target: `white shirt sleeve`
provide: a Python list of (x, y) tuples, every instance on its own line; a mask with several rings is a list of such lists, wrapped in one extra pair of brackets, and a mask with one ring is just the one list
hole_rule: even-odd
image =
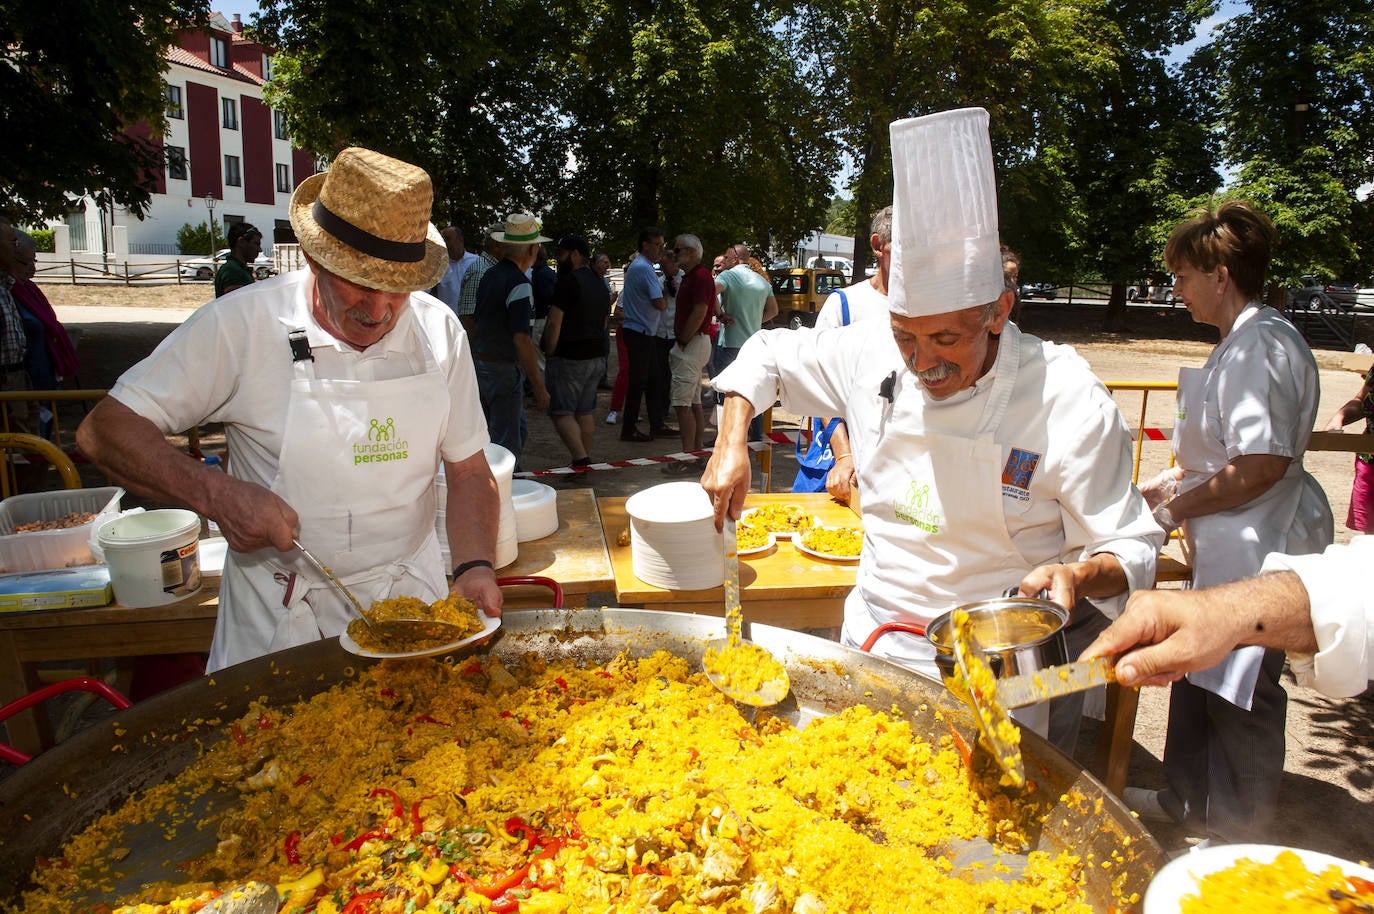
[(1261, 572), (1288, 570), (1297, 574), (1309, 595), (1312, 623), (1318, 647), (1316, 655), (1289, 652), (1289, 660), (1299, 684), (1335, 697), (1351, 697), (1364, 691), (1374, 671), (1374, 595), (1368, 585), (1368, 570), (1374, 562), (1374, 536), (1357, 536), (1349, 544), (1333, 544), (1320, 554), (1292, 556), (1276, 553), (1266, 556)]
[(1268, 333), (1245, 333), (1234, 345), (1245, 345), (1242, 352), (1228, 351), (1224, 371), (1218, 372), (1218, 407), (1228, 459), (1246, 455), (1268, 454), (1298, 459), (1305, 449), (1311, 422), (1304, 422), (1304, 405), (1315, 399), (1314, 381), (1302, 360), (1295, 359), (1282, 338)]
[(817, 329), (842, 327), (842, 306), (840, 296), (837, 292), (832, 292), (827, 297), (820, 311), (818, 312), (814, 326)]

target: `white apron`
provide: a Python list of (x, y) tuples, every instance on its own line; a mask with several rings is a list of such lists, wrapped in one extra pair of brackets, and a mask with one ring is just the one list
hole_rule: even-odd
[[(295, 361), (277, 474), (271, 488), (299, 513), (301, 541), (339, 576), (364, 606), (376, 600), (404, 594), (434, 601), (448, 592), (436, 531), (435, 480), (443, 418), (449, 411), (449, 387), (417, 322), (412, 325), (425, 366), (417, 375), (378, 381), (317, 380), (312, 359)], [(230, 554), (224, 573), (225, 594), (207, 669), (211, 671), (268, 653), (342, 633), (354, 613), (300, 557), (267, 548), (248, 555)]]
[[(1330, 517), (1325, 497), (1311, 475), (1302, 470), (1300, 460), (1295, 460), (1291, 472), (1260, 496), (1236, 508), (1183, 521), (1183, 544), (1193, 570), (1192, 587), (1211, 587), (1257, 574), (1269, 552), (1315, 551), (1325, 547), (1322, 516)], [(1219, 429), (1211, 428), (1206, 394), (1228, 340), (1222, 340), (1204, 368), (1180, 368), (1178, 384), (1178, 412), (1175, 429), (1175, 455), (1184, 472), (1179, 491), (1184, 492), (1206, 481), (1230, 463)], [(1187, 674), (1189, 682), (1249, 711), (1265, 650), (1260, 646), (1237, 649), (1215, 667)]]

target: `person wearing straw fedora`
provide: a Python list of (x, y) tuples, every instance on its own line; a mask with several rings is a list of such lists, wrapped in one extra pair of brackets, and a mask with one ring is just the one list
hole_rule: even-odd
[(473, 340), (477, 382), (490, 440), (514, 453), (518, 465), (527, 431), (524, 414), (524, 386), (528, 379), (538, 409), (548, 409), (550, 399), (533, 341), (534, 293), (527, 271), (531, 270), (542, 243), (551, 240), (541, 234), (542, 222), (531, 213), (510, 213), (502, 231), (491, 236), (502, 246), (502, 259), (483, 275), (478, 289)]
[[(291, 198), (290, 217), (308, 267), (257, 284), (203, 306), (146, 359), (128, 370), (77, 430), (78, 447), (124, 486), (156, 501), (188, 507), (218, 523), (231, 547), (223, 571), (219, 613), (208, 667), (209, 671), (344, 631), (352, 612), (304, 561), (292, 542), (297, 537), (337, 573), (363, 604), (400, 594), (433, 601), (450, 591), (437, 534), (436, 473), (446, 474), (448, 538), (457, 567), (452, 590), (497, 615), (502, 601), (492, 568), (499, 514), (498, 491), (482, 450), (487, 442), (467, 339), (451, 309), (426, 293), (444, 273), (449, 257), (438, 231), (430, 223), (431, 181), (423, 169), (373, 151), (347, 147), (327, 171), (303, 180)], [(223, 422), (228, 446), (228, 474), (193, 459), (170, 445), (164, 436), (206, 422)]]
[[(1131, 436), (1111, 395), (1074, 351), (1022, 334), (1007, 318), (1012, 299), (1004, 294), (987, 111), (966, 109), (896, 122), (891, 126), (895, 188), (886, 321), (863, 321), (832, 329), (762, 331), (745, 341), (736, 360), (714, 380), (727, 396), (715, 448), (701, 483), (714, 499), (717, 518), (739, 514), (753, 473), (745, 437), (749, 419), (781, 398), (783, 408), (797, 415), (839, 416), (848, 427), (864, 526), (864, 552), (855, 586), (846, 600), (841, 641), (857, 647), (883, 622), (922, 623), (963, 604), (995, 597), (1012, 585), (1029, 597), (1042, 591), (1072, 614), (1065, 641), (1076, 654), (1120, 611), (1130, 590), (1151, 587), (1163, 534), (1132, 481)], [(1020, 718), (1061, 746), (1072, 748), (1081, 720), (1081, 701), (1034, 707)], [(873, 652), (929, 675), (938, 675), (932, 643), (892, 634), (876, 642)]]

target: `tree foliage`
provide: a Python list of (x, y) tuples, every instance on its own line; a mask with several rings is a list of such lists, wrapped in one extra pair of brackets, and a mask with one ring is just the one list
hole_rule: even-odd
[(20, 221), (39, 221), (66, 213), (72, 195), (94, 194), (103, 205), (119, 204), (139, 214), (148, 210), (156, 176), (165, 165), (160, 147), (125, 132), (127, 126), (145, 124), (144, 137), (165, 132), (164, 55), (180, 30), (208, 18), (207, 0), (75, 0), (57, 9), (32, 0), (0, 0), (0, 151), (0, 207)]
[(1374, 0), (1258, 0), (1227, 23), (1204, 57), (1214, 78), (1214, 96), (1224, 159), (1239, 171), (1231, 191), (1258, 203), (1277, 224), (1280, 236), (1271, 273), (1276, 279), (1291, 280), (1306, 272), (1345, 277), (1360, 262), (1362, 236), (1353, 231), (1360, 206), (1355, 191), (1374, 180), (1374, 88)]

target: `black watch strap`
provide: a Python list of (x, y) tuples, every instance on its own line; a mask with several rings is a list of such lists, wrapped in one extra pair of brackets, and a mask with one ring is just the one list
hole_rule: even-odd
[(452, 578), (456, 580), (469, 570), (476, 567), (485, 567), (494, 570), (493, 562), (485, 559), (474, 559), (463, 563), (457, 566), (453, 571)]

